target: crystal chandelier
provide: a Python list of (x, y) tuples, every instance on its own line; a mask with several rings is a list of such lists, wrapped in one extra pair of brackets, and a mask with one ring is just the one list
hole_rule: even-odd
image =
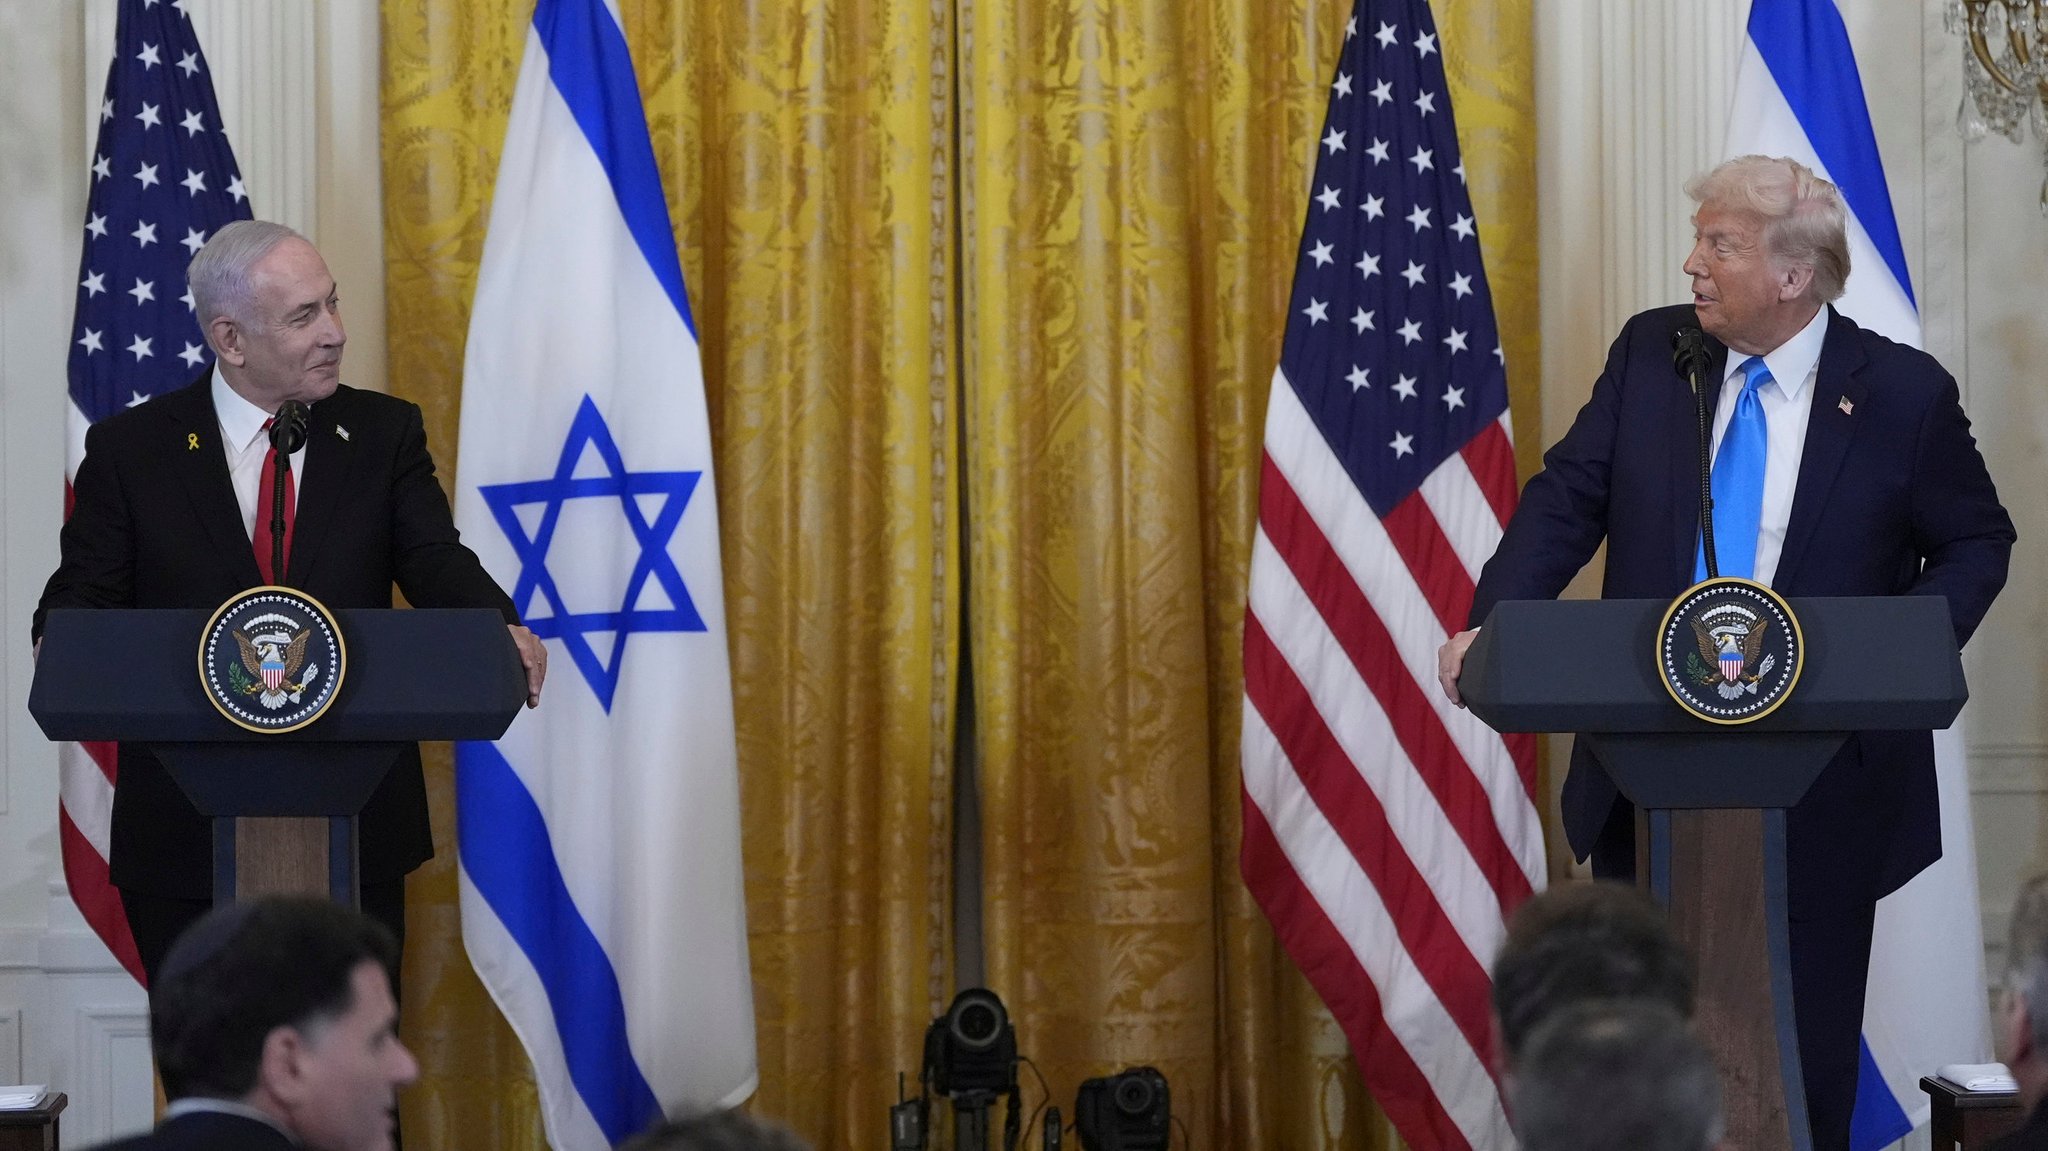
[[(2028, 121), (2048, 160), (2048, 0), (1949, 0), (1945, 18), (1950, 32), (1964, 35), (1971, 49), (1965, 60), (1967, 91), (1959, 116), (1959, 128), (1966, 139), (1975, 140), (1994, 130), (2016, 143), (2022, 141), (2022, 125)], [(2048, 183), (2043, 183), (2042, 211), (2048, 214)]]

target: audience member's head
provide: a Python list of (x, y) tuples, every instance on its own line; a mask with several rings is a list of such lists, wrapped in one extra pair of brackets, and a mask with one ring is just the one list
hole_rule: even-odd
[(232, 1101), (260, 1110), (314, 1151), (374, 1151), (391, 1146), (396, 1091), (417, 1077), (418, 1065), (396, 1036), (397, 1011), (391, 988), (398, 950), (387, 929), (365, 916), (321, 900), (273, 899), (218, 907), (190, 927), (170, 949), (150, 991), (152, 1046), (168, 1099), (195, 1097)]
[(754, 1118), (739, 1109), (709, 1113), (691, 1118), (666, 1122), (622, 1146), (620, 1151), (809, 1151), (808, 1145), (786, 1128)]
[(1723, 1133), (1720, 1086), (1712, 1060), (1683, 1018), (1666, 1005), (1644, 1000), (1583, 1002), (1565, 1008), (1539, 1026), (1529, 1040), (1507, 1088), (1513, 1121), (1523, 1151), (1708, 1151), (1720, 1143)]
[(2030, 1109), (2048, 1094), (2048, 873), (2026, 880), (2014, 904), (2008, 934), (2004, 1000), (1997, 1033), (2001, 1057), (2013, 1073), (2025, 1103)]
[(1667, 1006), (1682, 1018), (1691, 1018), (1695, 994), (1689, 958), (1672, 935), (1663, 912), (1641, 892), (1618, 883), (1596, 882), (1561, 885), (1531, 898), (1513, 916), (1492, 973), (1493, 1003), (1499, 1031), (1499, 1060), (1504, 1070), (1518, 1065), (1521, 1050), (1538, 1026), (1564, 1007), (1589, 1000), (1647, 999)]

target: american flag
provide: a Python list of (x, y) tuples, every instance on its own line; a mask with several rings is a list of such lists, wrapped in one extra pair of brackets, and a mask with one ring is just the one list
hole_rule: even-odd
[(1545, 860), (1534, 794), (1534, 739), (1496, 734), (1442, 697), (1434, 679), (1437, 647), (1464, 626), (1478, 576), (1516, 502), (1504, 367), (1434, 25), (1426, 0), (1361, 0), (1350, 21), (1328, 104), (1279, 365), (1271, 389), (1244, 643), (1243, 874), (1285, 947), (1345, 1028), (1364, 1081), (1412, 1148), (1509, 1148), (1512, 1144), (1492, 1067), (1487, 973), (1509, 913), (1544, 882)]
[[(121, 0), (93, 158), (68, 369), (66, 505), (91, 423), (196, 380), (212, 361), (186, 288), (185, 265), (215, 229), (251, 214), (185, 0)], [(108, 871), (108, 843), (116, 764), (114, 744), (65, 745), (61, 750), (60, 840), (67, 881), (79, 910), (120, 962), (140, 981), (143, 976), (135, 945)]]

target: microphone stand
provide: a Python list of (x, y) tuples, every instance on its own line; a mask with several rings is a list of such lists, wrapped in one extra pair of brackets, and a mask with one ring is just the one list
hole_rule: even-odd
[(273, 472), (273, 496), (271, 512), (272, 540), (272, 568), (273, 582), (282, 587), (285, 583), (286, 504), (286, 487), (290, 470), (290, 459), (288, 451), (280, 450), (275, 453)]
[(1719, 579), (1713, 524), (1711, 425), (1706, 389), (1702, 378), (1709, 356), (1702, 334), (1698, 328), (1685, 328), (1674, 334), (1674, 365), (1692, 388), (1696, 404), (1699, 449), (1700, 513), (1702, 548), (1707, 579)]
[(1707, 578), (1712, 579), (1720, 578), (1714, 541), (1713, 502), (1711, 487), (1711, 425), (1705, 389), (1696, 369), (1690, 373), (1690, 380), (1695, 394), (1700, 448), (1700, 506), (1702, 542)]
[(274, 454), (273, 473), (273, 497), (271, 511), (272, 541), (272, 577), (275, 584), (284, 586), (286, 571), (286, 489), (290, 472), (290, 455), (304, 446), (310, 416), (306, 405), (296, 400), (286, 400), (274, 414), (271, 425), (270, 440)]

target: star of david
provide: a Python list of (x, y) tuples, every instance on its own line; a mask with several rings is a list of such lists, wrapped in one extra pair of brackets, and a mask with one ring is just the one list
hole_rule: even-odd
[[(522, 567), (511, 598), (526, 624), (539, 638), (560, 640), (605, 710), (609, 713), (630, 635), (641, 633), (706, 631), (668, 546), (702, 473), (698, 471), (629, 472), (605, 420), (587, 395), (573, 419), (554, 474), (550, 479), (483, 486), (479, 490), (519, 558)], [(640, 549), (617, 611), (575, 612), (567, 607), (546, 562), (564, 504), (572, 499), (615, 499)], [(604, 475), (576, 477), (574, 473), (587, 447), (594, 447), (606, 470)], [(636, 606), (651, 579), (674, 607), (648, 610)], [(535, 531), (529, 535), (515, 510), (531, 504), (545, 504)], [(587, 637), (602, 632), (616, 633), (608, 663), (600, 658)], [(663, 496), (650, 523), (638, 497)], [(534, 615), (535, 595), (544, 600), (549, 614)]]

